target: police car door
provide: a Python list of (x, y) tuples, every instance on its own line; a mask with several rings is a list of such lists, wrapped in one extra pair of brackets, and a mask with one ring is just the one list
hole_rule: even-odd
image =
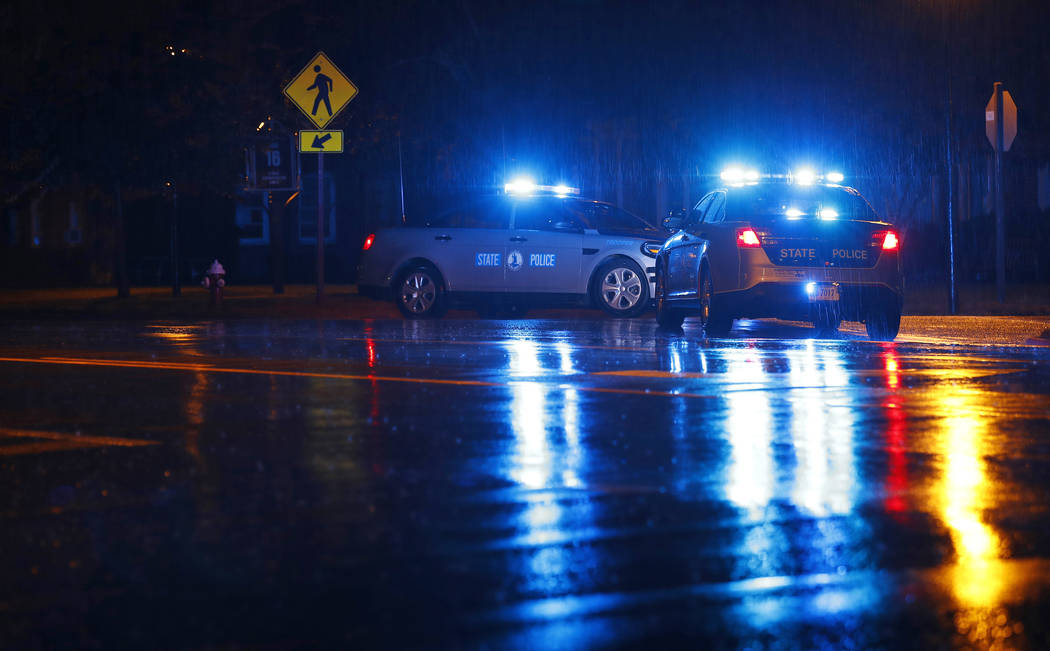
[(577, 291), (582, 254), (583, 226), (565, 207), (562, 199), (551, 197), (518, 198), (514, 203), (512, 229), (507, 242), (505, 284), (508, 292), (572, 293)]
[(696, 229), (702, 221), (705, 212), (713, 199), (713, 194), (709, 194), (700, 200), (687, 217), (679, 232), (668, 239), (667, 272), (665, 280), (667, 296), (676, 297), (688, 296), (696, 293), (698, 284), (698, 246), (700, 242)]
[(510, 206), (505, 198), (497, 197), (468, 203), (439, 217), (428, 224), (427, 251), (421, 255), (434, 261), (443, 275), (450, 291), (495, 292), (504, 291), (504, 277), (506, 246), (510, 231)]
[[(691, 226), (691, 230), (699, 238), (695, 244), (699, 255), (702, 244), (707, 243), (707, 252), (713, 288), (716, 292), (735, 289), (738, 271), (738, 264), (735, 231), (725, 226), (726, 203), (726, 193), (721, 191), (712, 192), (699, 223)], [(692, 289), (698, 293), (700, 283), (696, 282)], [(697, 266), (701, 262), (697, 259)]]

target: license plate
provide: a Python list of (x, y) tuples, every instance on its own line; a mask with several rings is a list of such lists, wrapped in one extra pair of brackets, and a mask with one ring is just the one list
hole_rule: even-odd
[(828, 284), (830, 285), (817, 285), (810, 295), (810, 302), (836, 302), (840, 299), (838, 286)]

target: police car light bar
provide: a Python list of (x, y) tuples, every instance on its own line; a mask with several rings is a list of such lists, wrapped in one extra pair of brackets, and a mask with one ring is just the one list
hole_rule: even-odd
[(519, 178), (505, 184), (504, 189), (507, 194), (530, 194), (535, 191), (536, 187), (535, 183), (531, 179)]
[(761, 179), (769, 180), (774, 179), (783, 179), (791, 183), (804, 186), (813, 185), (819, 182), (824, 182), (832, 184), (838, 184), (843, 182), (845, 177), (841, 172), (834, 171), (822, 175), (809, 168), (802, 168), (786, 174), (761, 174), (756, 170), (746, 170), (737, 166), (732, 166), (727, 168), (720, 173), (720, 178), (728, 184), (736, 186), (755, 183)]
[(808, 168), (803, 168), (795, 171), (792, 178), (797, 185), (813, 185), (818, 179), (816, 172)]
[(516, 179), (509, 183), (505, 184), (504, 189), (507, 194), (512, 195), (529, 195), (539, 193), (550, 193), (562, 197), (570, 195), (580, 195), (580, 189), (562, 184), (554, 185), (537, 185), (530, 180), (524, 179)]
[(756, 182), (761, 176), (757, 170), (747, 170), (737, 167), (730, 167), (721, 172), (720, 178), (730, 184), (742, 184), (746, 182)]

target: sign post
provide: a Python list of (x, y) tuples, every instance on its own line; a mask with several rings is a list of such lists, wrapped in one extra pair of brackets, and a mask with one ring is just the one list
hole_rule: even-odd
[[(357, 86), (322, 52), (318, 52), (284, 89), (284, 93), (318, 129), (324, 129), (358, 93)], [(322, 303), (324, 294), (324, 239), (326, 214), (324, 208), (324, 152), (339, 153), (343, 150), (343, 131), (301, 131), (298, 140), (300, 153), (316, 153), (318, 157), (318, 206), (316, 234), (317, 238), (317, 286), (316, 303)]]
[(996, 251), (996, 278), (998, 302), (1004, 304), (1005, 292), (1005, 207), (1002, 165), (1002, 154), (1010, 149), (1017, 132), (1017, 108), (1009, 93), (1003, 89), (1001, 82), (995, 82), (993, 95), (986, 106), (986, 134), (995, 151), (995, 175)]

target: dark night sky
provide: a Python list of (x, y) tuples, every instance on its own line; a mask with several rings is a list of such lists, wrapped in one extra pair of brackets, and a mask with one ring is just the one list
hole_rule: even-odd
[(34, 173), (56, 156), (87, 177), (121, 177), (133, 185), (171, 174), (221, 187), (239, 174), (239, 142), (268, 114), (292, 126), (303, 124), (281, 97), (280, 88), (317, 49), (326, 51), (362, 90), (336, 126), (346, 129), (360, 160), (387, 156), (399, 130), (403, 136), (408, 168), (421, 186), (498, 183), (505, 172), (524, 168), (541, 177), (572, 177), (596, 194), (608, 194), (611, 174), (641, 186), (662, 175), (711, 174), (732, 159), (780, 169), (802, 161), (839, 166), (861, 176), (937, 174), (944, 146), (947, 82), (952, 79), (954, 131), (960, 157), (983, 155), (983, 108), (995, 80), (1003, 80), (1022, 110), (1018, 155), (1045, 163), (1050, 146), (1048, 3), (953, 0), (683, 2), (481, 2), (165, 2), (136, 5), (15, 1), (0, 10), (6, 78), (0, 109), (8, 127), (3, 189)]

